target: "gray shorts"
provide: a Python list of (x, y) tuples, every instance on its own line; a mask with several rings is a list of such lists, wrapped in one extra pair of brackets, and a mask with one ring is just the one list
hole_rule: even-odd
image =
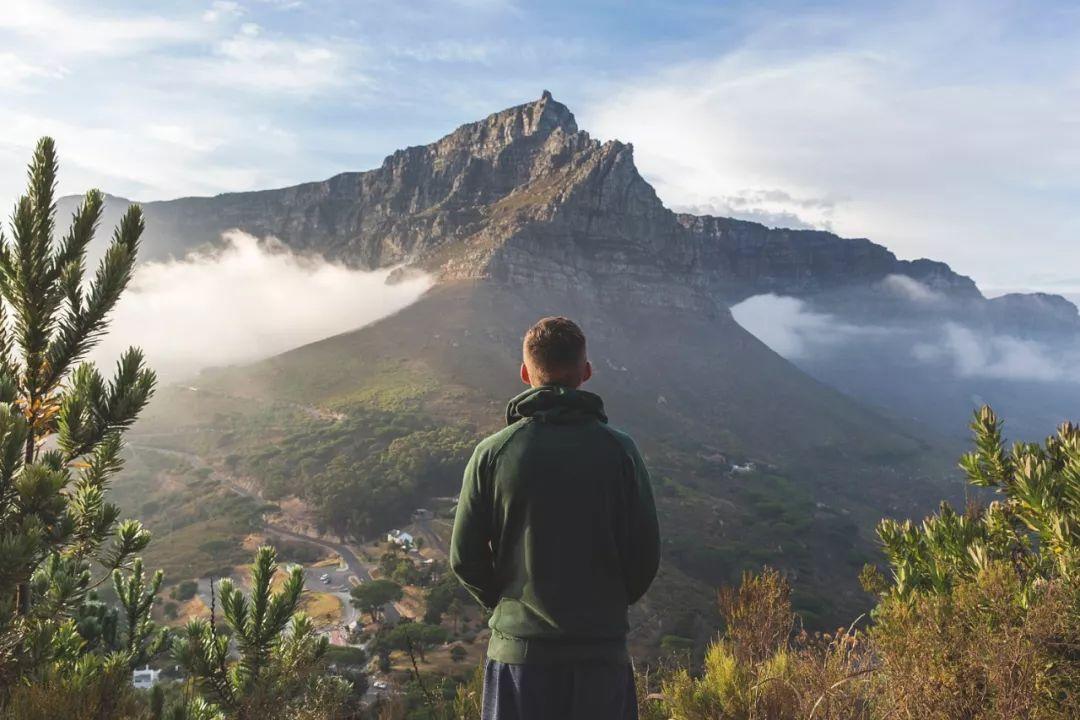
[(638, 712), (633, 671), (629, 664), (576, 663), (572, 664), (506, 664), (488, 659), (485, 668), (482, 720), (638, 720)]

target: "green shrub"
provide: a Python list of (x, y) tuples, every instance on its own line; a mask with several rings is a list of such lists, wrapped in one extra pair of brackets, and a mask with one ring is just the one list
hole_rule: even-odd
[(194, 580), (187, 579), (181, 582), (170, 591), (170, 597), (179, 602), (185, 602), (194, 598), (198, 591), (198, 583)]

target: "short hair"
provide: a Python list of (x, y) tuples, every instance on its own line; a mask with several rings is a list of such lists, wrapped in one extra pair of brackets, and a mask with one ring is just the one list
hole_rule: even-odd
[(535, 379), (543, 384), (567, 380), (573, 384), (580, 382), (580, 378), (576, 377), (586, 360), (586, 338), (580, 327), (566, 317), (557, 316), (543, 318), (535, 323), (525, 334), (523, 346), (527, 361), (531, 361), (540, 376)]

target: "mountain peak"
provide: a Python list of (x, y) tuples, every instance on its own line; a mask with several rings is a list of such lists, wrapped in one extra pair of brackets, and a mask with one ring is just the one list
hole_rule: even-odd
[(539, 100), (526, 105), (535, 108), (534, 116), (537, 130), (553, 130), (559, 127), (568, 134), (578, 133), (578, 127), (573, 114), (567, 106), (555, 100), (550, 91), (544, 89)]
[(576, 134), (579, 130), (573, 114), (567, 106), (555, 100), (550, 91), (544, 90), (539, 99), (508, 108), (490, 115), (483, 120), (463, 126), (460, 130), (485, 127), (496, 129), (509, 138), (537, 135), (547, 136), (559, 128), (568, 135)]

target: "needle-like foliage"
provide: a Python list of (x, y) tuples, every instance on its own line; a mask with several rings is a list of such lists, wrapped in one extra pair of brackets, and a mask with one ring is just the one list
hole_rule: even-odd
[[(225, 632), (215, 624), (215, 618), (191, 620), (173, 646), (173, 656), (197, 684), (207, 700), (229, 719), (245, 720), (293, 717), (297, 707), (309, 707), (327, 694), (337, 696), (339, 688), (327, 687), (328, 678), (318, 679), (329, 639), (317, 633), (309, 617), (299, 610), (303, 588), (303, 572), (298, 566), (289, 571), (279, 589), (273, 592), (273, 580), (278, 568), (274, 548), (265, 545), (257, 551), (251, 571), (251, 594), (247, 597), (227, 579), (220, 583), (222, 613), (229, 631)], [(230, 656), (230, 638), (235, 646), (235, 657)]]
[[(151, 536), (137, 521), (121, 521), (119, 509), (106, 498), (110, 479), (122, 468), (122, 434), (153, 395), (156, 375), (145, 367), (142, 352), (132, 347), (120, 357), (113, 378), (106, 380), (93, 365), (82, 361), (107, 329), (110, 314), (131, 279), (144, 222), (138, 205), (128, 208), (92, 278), (85, 278), (86, 255), (101, 218), (105, 198), (98, 190), (88, 191), (65, 232), (58, 237), (55, 196), (58, 164), (53, 140), (44, 137), (37, 145), (29, 170), (27, 193), (18, 199), (10, 219), (10, 236), (0, 229), (0, 710), (10, 698), (10, 689), (32, 679), (67, 687), (83, 677), (144, 661), (164, 643), (163, 635), (148, 618), (161, 578), (160, 572), (147, 580), (135, 555), (145, 548)], [(111, 577), (121, 600), (122, 630), (97, 609), (91, 591)], [(97, 632), (92, 641), (79, 632), (80, 624)]]

